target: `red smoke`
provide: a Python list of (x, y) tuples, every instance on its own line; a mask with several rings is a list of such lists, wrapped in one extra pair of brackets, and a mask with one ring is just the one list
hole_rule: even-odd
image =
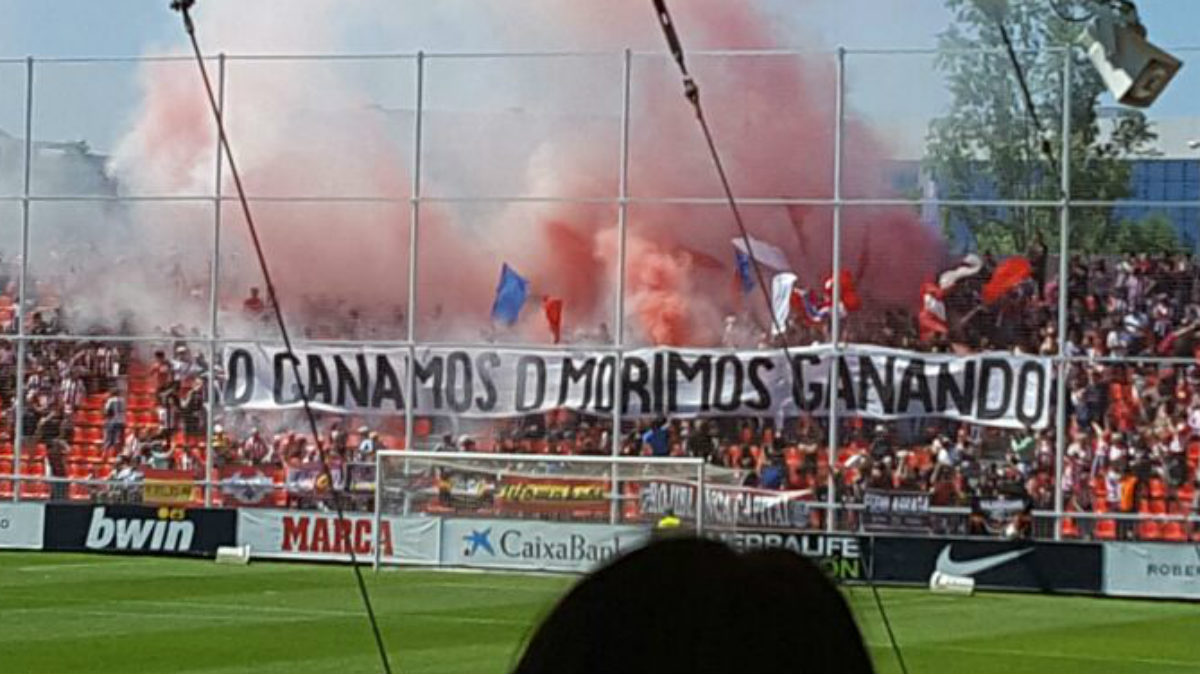
[[(349, 305), (386, 312), (406, 300), (411, 159), (394, 129), (412, 125), (354, 104), (354, 86), (330, 74), (316, 79), (263, 74), (231, 79), (231, 136), (251, 193), (278, 195), (383, 195), (397, 202), (255, 206), (286, 308), (301, 294), (337, 295)], [(421, 205), (418, 269), (419, 332), (422, 338), (475, 339), (488, 324), (489, 309), (502, 260), (530, 279), (535, 299), (546, 293), (564, 299), (564, 335), (614, 324), (617, 207), (555, 203), (469, 211), (431, 202)], [(831, 198), (833, 192), (834, 62), (829, 51), (808, 56), (688, 57), (736, 195), (740, 198)], [(721, 317), (736, 310), (729, 292), (736, 229), (728, 207), (635, 203), (628, 206), (626, 343), (707, 345), (720, 337)], [(673, 63), (665, 57), (641, 55), (634, 58), (629, 183), (633, 198), (721, 197), (720, 186)], [(846, 208), (842, 216), (842, 264), (854, 274), (867, 309), (916, 306), (920, 282), (933, 272), (942, 247), (910, 208)], [(129, 182), (178, 181), (211, 166), (212, 136), (195, 81), (150, 77), (144, 107), (117, 161)], [(476, 156), (469, 170), (528, 177), (530, 194), (615, 194), (616, 114), (605, 108), (574, 141), (552, 148), (525, 167)], [(623, 48), (661, 50), (663, 41), (648, 1), (544, 4), (540, 24), (560, 28), (573, 47), (617, 51)], [(818, 286), (831, 270), (833, 210), (826, 206), (746, 206), (743, 211), (752, 234), (784, 249), (803, 285)], [(768, 19), (743, 2), (690, 0), (675, 4), (676, 20), (687, 48), (743, 49), (782, 46)], [(879, 177), (886, 153), (881, 142), (848, 111), (844, 140), (843, 195), (890, 196)], [(231, 304), (257, 276), (244, 242), (224, 294)], [(513, 339), (549, 343), (550, 332), (532, 301)], [(516, 21), (495, 27), (516, 50), (526, 23)], [(316, 114), (297, 115), (296, 107), (330, 105), (324, 101), (342, 101)], [(455, 137), (429, 137), (427, 152)], [(556, 81), (533, 84), (552, 97)], [(469, 140), (460, 137), (457, 153), (470, 154)], [(536, 136), (540, 128), (528, 125), (515, 131)], [(749, 303), (765, 316), (757, 295)]]

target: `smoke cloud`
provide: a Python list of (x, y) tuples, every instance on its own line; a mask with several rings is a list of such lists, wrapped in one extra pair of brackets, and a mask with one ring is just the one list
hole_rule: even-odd
[[(283, 13), (275, 3), (209, 2), (196, 9), (198, 33), (207, 51), (240, 54), (353, 52), (362, 35), (383, 36), (396, 50), (534, 51), (560, 49), (607, 53), (546, 59), (434, 58), (426, 59), (421, 190), (417, 258), (418, 338), (549, 342), (539, 303), (531, 300), (519, 325), (496, 335), (487, 318), (501, 262), (508, 262), (529, 279), (535, 300), (545, 293), (565, 299), (564, 330), (578, 341), (596, 340), (615, 327), (618, 208), (611, 202), (620, 188), (621, 49), (633, 48), (628, 177), (626, 343), (703, 345), (720, 339), (721, 316), (746, 309), (765, 317), (759, 296), (739, 297), (733, 282), (733, 220), (725, 204), (655, 203), (655, 198), (721, 197), (720, 187), (672, 61), (661, 55), (661, 36), (649, 3), (643, 0), (483, 2), (384, 2), (320, 0)], [(229, 130), (283, 305), (311, 337), (331, 336), (345, 330), (344, 316), (357, 315), (365, 337), (402, 338), (406, 307), (413, 167), (413, 61), (232, 59), (227, 62), (226, 99)], [(722, 0), (687, 0), (672, 7), (688, 50), (813, 46), (811, 55), (722, 58), (693, 54), (689, 60), (738, 198), (828, 198), (833, 195), (834, 61), (831, 51), (808, 36), (780, 33), (766, 5)], [(143, 98), (107, 168), (126, 194), (211, 194), (216, 136), (193, 64), (147, 64), (142, 73)], [(854, 273), (869, 310), (916, 307), (919, 285), (942, 259), (941, 243), (908, 208), (845, 208), (842, 217), (842, 264)], [(181, 315), (205, 325), (212, 208), (163, 206), (120, 213), (139, 237), (169, 251), (183, 283), (184, 304), (113, 296), (104, 305), (128, 303), (146, 325), (172, 323)], [(827, 206), (747, 206), (743, 209), (753, 235), (783, 248), (804, 285), (820, 286), (832, 268), (833, 210)], [(222, 208), (220, 304), (228, 335), (257, 334), (267, 328), (241, 319), (240, 299), (261, 280), (237, 204)], [(889, 196), (881, 167), (887, 146), (848, 110), (843, 163), (844, 193)], [(500, 196), (555, 197), (557, 201), (502, 203)], [(313, 196), (342, 197), (341, 201), (316, 203)], [(145, 294), (162, 290), (147, 278)]]

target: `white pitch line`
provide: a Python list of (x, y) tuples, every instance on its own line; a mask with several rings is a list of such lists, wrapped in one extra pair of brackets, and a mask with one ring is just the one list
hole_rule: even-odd
[[(177, 619), (181, 617), (179, 613), (151, 613), (134, 609), (129, 611), (88, 609), (68, 606), (50, 606), (48, 607), (25, 607), (0, 609), (0, 616), (13, 613), (35, 613), (39, 612), (52, 613), (63, 613), (82, 616), (91, 615), (106, 616), (139, 617), (158, 619), (166, 618)], [(212, 615), (202, 615), (198, 616), (188, 615), (188, 619), (194, 619), (228, 622), (237, 620), (236, 616), (225, 617)]]
[(541, 594), (549, 594), (558, 595), (563, 592), (563, 588), (547, 588), (532, 586), (527, 587), (517, 586), (488, 586), (470, 583), (436, 582), (421, 582), (415, 584), (419, 587), (448, 588), (475, 590), (490, 592), (507, 592), (511, 591)]
[(282, 606), (263, 606), (247, 604), (205, 602), (199, 601), (131, 600), (121, 600), (121, 603), (153, 606), (176, 607), (203, 608), (228, 611), (255, 611), (265, 613), (285, 613), (295, 615), (329, 616), (342, 617), (357, 617), (363, 613), (333, 609), (309, 608), (298, 608)]
[(117, 561), (86, 562), (55, 564), (47, 564), (17, 567), (17, 570), (23, 572), (31, 572), (50, 571), (62, 569), (71, 569), (97, 567), (130, 566), (145, 566), (147, 559), (137, 559), (139, 560)]
[[(332, 609), (304, 608), (281, 606), (260, 606), (245, 604), (233, 604), (206, 602), (138, 600), (125, 600), (123, 603), (159, 606), (207, 608), (232, 611), (256, 611), (264, 613), (281, 613), (297, 615), (347, 617), (357, 618), (364, 616), (363, 612)], [(482, 624), (527, 624), (526, 621), (498, 618), (462, 616), (425, 612), (402, 612), (394, 616), (403, 618), (407, 617), (455, 622)]]
[[(1181, 660), (1162, 658), (1150, 658), (1115, 656), (1103, 656), (1015, 649), (975, 648), (963, 646), (941, 645), (927, 642), (919, 645), (913, 643), (912, 647), (924, 650), (939, 650), (990, 655), (1029, 657), (1041, 657), (1053, 659), (1078, 660), (1093, 662), (1101, 662), (1111, 664), (1119, 662), (1132, 662), (1142, 664), (1176, 666), (1194, 668), (1198, 662), (1194, 660)], [(890, 643), (878, 644), (872, 642), (871, 647), (882, 648), (891, 648)], [(901, 643), (901, 652), (905, 647)]]

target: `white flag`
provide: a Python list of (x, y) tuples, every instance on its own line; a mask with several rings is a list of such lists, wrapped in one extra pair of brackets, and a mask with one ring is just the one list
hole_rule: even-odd
[(797, 276), (789, 272), (776, 274), (772, 281), (772, 308), (775, 319), (772, 329), (772, 335), (779, 335), (781, 329), (786, 329), (786, 324), (790, 314), (790, 301), (793, 289), (797, 281)]
[[(788, 270), (790, 266), (783, 251), (777, 247), (749, 236), (750, 247), (753, 252), (752, 257), (759, 263), (776, 270)], [(732, 239), (733, 245), (744, 254), (750, 256), (751, 252), (747, 250), (744, 240), (739, 237)]]

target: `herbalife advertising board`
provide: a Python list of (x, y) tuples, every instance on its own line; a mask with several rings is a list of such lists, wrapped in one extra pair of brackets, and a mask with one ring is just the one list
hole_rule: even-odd
[(446, 565), (555, 571), (586, 572), (646, 542), (651, 534), (646, 527), (511, 520), (471, 519), (445, 519), (442, 526), (442, 563)]

